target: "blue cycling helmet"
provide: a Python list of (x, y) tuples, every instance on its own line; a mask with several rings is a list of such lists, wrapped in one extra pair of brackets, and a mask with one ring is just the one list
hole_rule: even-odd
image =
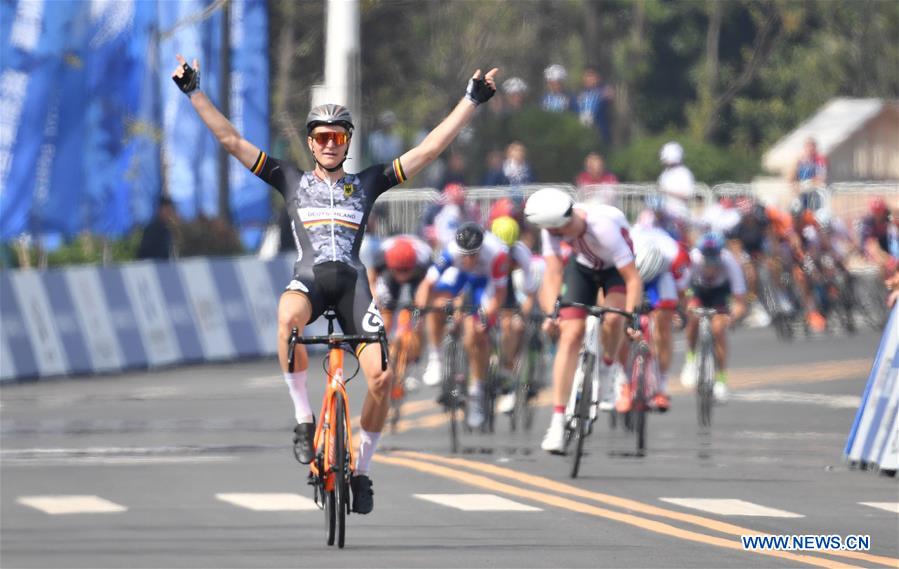
[(724, 237), (720, 232), (712, 231), (704, 234), (699, 240), (697, 246), (707, 260), (714, 261), (719, 260), (724, 246)]

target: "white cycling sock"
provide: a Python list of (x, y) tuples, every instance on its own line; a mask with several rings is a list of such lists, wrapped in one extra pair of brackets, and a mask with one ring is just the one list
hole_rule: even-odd
[(296, 421), (299, 423), (311, 423), (313, 420), (313, 414), (310, 404), (306, 386), (307, 380), (307, 370), (293, 373), (284, 373), (284, 378), (289, 390), (291, 398), (294, 404)]
[(374, 455), (381, 433), (379, 432), (369, 432), (360, 428), (360, 439), (359, 448), (355, 470), (355, 475), (368, 475), (371, 461)]
[(473, 396), (471, 397), (476, 397), (480, 395), (482, 390), (481, 387), (481, 380), (472, 378), (468, 386), (468, 395)]
[(662, 393), (667, 393), (668, 377), (668, 373), (659, 373), (658, 387), (659, 391), (664, 392)]

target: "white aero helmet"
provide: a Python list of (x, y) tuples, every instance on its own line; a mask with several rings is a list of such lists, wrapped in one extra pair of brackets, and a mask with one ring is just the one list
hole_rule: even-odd
[(661, 249), (652, 241), (643, 241), (637, 249), (635, 263), (642, 282), (647, 283), (653, 281), (666, 269), (668, 262)]
[(671, 141), (662, 146), (660, 153), (660, 159), (663, 164), (680, 164), (683, 159), (684, 151), (681, 145), (677, 142)]
[(562, 227), (571, 219), (573, 210), (574, 200), (565, 192), (555, 188), (543, 188), (538, 190), (528, 198), (524, 210), (524, 214), (527, 221), (539, 227), (550, 229)]

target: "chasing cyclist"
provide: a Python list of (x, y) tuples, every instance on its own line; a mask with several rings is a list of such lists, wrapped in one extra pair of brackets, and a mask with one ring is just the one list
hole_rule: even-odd
[[(368, 269), (370, 283), (383, 318), (386, 331), (390, 334), (393, 329), (395, 311), (401, 304), (410, 310), (414, 302), (415, 294), (432, 263), (432, 249), (419, 237), (409, 234), (403, 234), (390, 237), (381, 242)], [(405, 380), (405, 387), (413, 391), (418, 385), (418, 379), (409, 375)], [(409, 357), (409, 361), (417, 361), (419, 354), (417, 341)], [(408, 320), (408, 313), (405, 319), (401, 313), (400, 321), (397, 325), (397, 330), (412, 323)], [(393, 378), (401, 382), (404, 378)]]
[[(296, 348), (297, 372), (287, 373), (287, 341), (293, 327), (301, 332), (328, 308), (334, 309), (345, 334), (375, 333), (383, 323), (372, 297), (365, 269), (357, 257), (367, 219), (377, 196), (415, 175), (429, 164), (447, 147), (474, 115), (478, 105), (490, 99), (495, 92), (496, 67), (482, 77), (478, 69), (469, 80), (465, 95), (448, 116), (415, 147), (386, 165), (374, 165), (356, 174), (346, 173), (343, 168), (354, 128), (352, 117), (345, 107), (334, 104), (321, 105), (311, 110), (306, 120), (307, 144), (316, 165), (313, 171), (304, 172), (288, 162), (273, 158), (244, 138), (201, 90), (199, 62), (195, 59), (192, 67), (178, 54), (178, 66), (171, 75), (177, 85), (189, 98), (196, 112), (226, 150), (256, 175), (279, 191), (285, 199), (298, 251), (293, 277), (280, 299), (278, 313), (278, 349), (279, 361), (295, 407), (295, 451), (300, 462), (309, 463), (313, 457), (314, 420), (306, 388), (309, 360), (302, 345)], [(361, 414), (360, 445), (351, 485), (353, 492), (353, 511), (364, 514), (373, 511), (373, 498), (369, 469), (389, 408), (390, 372), (381, 371), (379, 348), (365, 350), (366, 343), (354, 347), (369, 388)]]
[[(466, 291), (470, 293), (470, 305), (482, 310), (488, 326), (495, 323), (507, 295), (508, 263), (508, 249), (496, 236), (485, 232), (477, 223), (467, 222), (458, 227), (454, 240), (440, 255), (417, 292), (416, 301), (417, 306), (429, 306), (451, 302)], [(483, 404), (484, 393), (483, 380), (487, 378), (490, 344), (485, 323), (473, 314), (464, 320), (463, 344), (469, 360), (470, 372), (466, 414), (468, 426), (474, 429), (482, 426), (485, 419)], [(423, 381), (428, 386), (438, 385), (442, 380), (442, 362), (438, 347), (444, 336), (445, 315), (438, 311), (431, 311), (425, 319), (429, 348), (428, 362)]]
[[(491, 225), (491, 233), (500, 239), (509, 249), (509, 272), (506, 296), (500, 316), (501, 342), (500, 374), (503, 393), (497, 400), (497, 411), (501, 413), (510, 413), (515, 407), (514, 369), (521, 353), (525, 324), (522, 315), (529, 317), (535, 307), (536, 293), (539, 286), (538, 273), (533, 264), (531, 251), (519, 240), (520, 227), (517, 221), (508, 215), (495, 218)], [(522, 277), (517, 287), (514, 276), (516, 269)], [(519, 291), (523, 297), (520, 303), (518, 296)]]
[[(691, 253), (691, 284), (693, 292), (692, 306), (716, 309), (717, 313), (712, 320), (712, 330), (717, 373), (713, 389), (716, 402), (725, 403), (728, 397), (727, 378), (727, 330), (732, 318), (734, 322), (741, 320), (746, 313), (746, 286), (741, 267), (731, 252), (725, 248), (724, 236), (717, 232), (710, 232), (701, 236)], [(688, 346), (684, 365), (681, 376), (681, 383), (686, 387), (695, 387), (698, 376), (698, 363), (695, 352), (698, 335), (699, 318), (691, 312), (688, 316), (686, 332)], [(728, 301), (732, 295), (734, 300), (732, 313), (728, 307)]]
[[(539, 296), (542, 309), (549, 314), (554, 313), (556, 301), (561, 293), (562, 301), (593, 305), (599, 302), (598, 292), (603, 290), (603, 305), (632, 312), (642, 303), (643, 285), (636, 267), (628, 230), (619, 222), (625, 216), (614, 207), (588, 204), (576, 204), (566, 192), (552, 188), (543, 188), (531, 195), (525, 206), (525, 219), (542, 229), (543, 252), (546, 265)], [(546, 451), (558, 454), (564, 452), (565, 436), (565, 407), (569, 397), (577, 363), (577, 357), (583, 343), (586, 313), (583, 309), (569, 307), (559, 311), (558, 320), (547, 319), (543, 327), (548, 334), (560, 333), (557, 353), (553, 367), (553, 415), (541, 446)], [(608, 313), (602, 324), (603, 354), (601, 372), (607, 379), (614, 376), (613, 368), (626, 318)], [(572, 255), (564, 266), (561, 257), (563, 241), (572, 247)], [(633, 323), (627, 322), (629, 337), (639, 337), (639, 332), (630, 328)]]

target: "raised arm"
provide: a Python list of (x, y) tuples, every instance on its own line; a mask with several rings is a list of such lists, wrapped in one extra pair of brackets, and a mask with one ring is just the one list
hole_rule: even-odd
[(243, 164), (248, 169), (252, 168), (259, 155), (260, 151), (256, 146), (244, 139), (229, 120), (216, 108), (212, 102), (199, 88), (199, 79), (200, 69), (198, 59), (193, 59), (193, 67), (189, 66), (180, 54), (176, 56), (179, 64), (172, 75), (173, 79), (180, 89), (188, 95), (192, 105), (202, 120), (226, 150)]
[(492, 97), (496, 90), (495, 77), (498, 71), (496, 67), (487, 72), (483, 79), (480, 78), (481, 70), (476, 71), (469, 82), (465, 97), (458, 103), (451, 113), (426, 136), (419, 145), (411, 149), (400, 157), (400, 161), (407, 177), (411, 178), (435, 160), (456, 137), (464, 126), (470, 121), (474, 114), (477, 106)]

